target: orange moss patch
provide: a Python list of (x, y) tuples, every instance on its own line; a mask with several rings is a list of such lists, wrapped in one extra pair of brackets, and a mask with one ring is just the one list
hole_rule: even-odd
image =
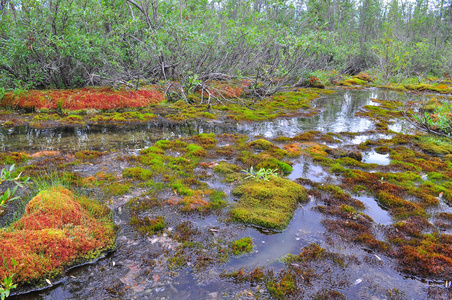
[(288, 144), (284, 146), (283, 145), (283, 149), (287, 151), (291, 157), (296, 157), (301, 155), (301, 150), (302, 144), (300, 143), (291, 143), (293, 144)]
[(6, 94), (1, 104), (3, 107), (10, 106), (10, 107), (42, 109), (65, 109), (70, 110), (93, 109), (112, 109), (134, 107), (143, 107), (163, 101), (164, 97), (162, 93), (154, 89), (144, 90), (124, 90), (117, 91), (107, 87), (105, 88), (87, 88), (71, 90), (55, 90), (39, 91), (35, 90), (29, 91), (24, 95), (20, 96), (15, 96), (11, 93)]
[(306, 155), (314, 157), (317, 156), (324, 157), (328, 156), (328, 153), (324, 151), (329, 147), (315, 143), (311, 142), (307, 142), (302, 144), (302, 147), (307, 147), (302, 149), (302, 153)]
[[(114, 248), (115, 238), (114, 225), (110, 218), (110, 210), (105, 206), (86, 198), (77, 198), (68, 190), (61, 187), (54, 187), (49, 190), (42, 191), (30, 201), (26, 208), (24, 216), (9, 227), (0, 231), (0, 246), (2, 254), (0, 258), (0, 279), (14, 272), (14, 282), (19, 284), (30, 283), (28, 284), (38, 283), (40, 279), (54, 277), (60, 274), (66, 266), (97, 257), (104, 250)], [(11, 259), (18, 261), (18, 266), (12, 266)]]
[[(219, 94), (223, 95), (224, 97), (231, 98), (239, 97), (250, 84), (250, 80), (244, 80), (240, 82), (232, 82), (232, 83), (224, 81), (215, 81), (207, 82), (211, 85), (210, 86), (209, 92), (215, 96), (219, 96)], [(204, 91), (204, 97), (208, 97), (208, 93)], [(198, 92), (201, 93), (201, 91)]]
[(61, 155), (61, 152), (59, 151), (40, 151), (35, 153), (31, 155), (30, 156), (30, 157), (37, 158), (45, 156), (56, 156)]

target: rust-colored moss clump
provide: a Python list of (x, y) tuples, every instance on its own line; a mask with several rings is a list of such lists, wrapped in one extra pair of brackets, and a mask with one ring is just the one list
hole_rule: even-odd
[[(46, 278), (50, 278), (60, 275), (64, 268), (99, 256), (102, 251), (114, 248), (115, 238), (114, 225), (110, 217), (110, 210), (106, 207), (89, 199), (75, 196), (67, 189), (60, 187), (55, 187), (41, 192), (29, 202), (23, 217), (6, 228), (0, 231), (0, 246), (2, 254), (0, 258), (0, 279), (14, 273), (14, 281), (19, 284), (35, 284)], [(12, 258), (18, 262), (17, 266), (12, 265)]]
[(88, 88), (69, 90), (57, 90), (39, 91), (35, 90), (29, 91), (22, 95), (16, 96), (11, 93), (7, 93), (2, 102), (2, 106), (14, 107), (28, 109), (64, 109), (71, 110), (94, 109), (112, 109), (134, 107), (143, 107), (161, 102), (164, 98), (163, 93), (154, 89), (138, 90), (115, 90), (106, 86), (105, 88)]

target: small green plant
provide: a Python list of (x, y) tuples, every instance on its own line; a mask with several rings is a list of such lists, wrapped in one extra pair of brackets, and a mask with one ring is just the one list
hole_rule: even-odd
[(0, 173), (0, 185), (4, 182), (11, 181), (9, 182), (14, 182), (16, 186), (14, 187), (12, 191), (8, 188), (1, 196), (0, 194), (0, 207), (7, 203), (9, 201), (11, 201), (16, 199), (19, 197), (14, 197), (14, 195), (18, 187), (23, 187), (23, 184), (28, 182), (29, 178), (27, 178), (24, 180), (20, 180), (21, 173), (13, 179), (12, 175), (14, 171), (15, 166), (14, 164), (10, 166), (9, 170), (6, 168), (2, 169)]
[(4, 97), (6, 92), (5, 88), (1, 87), (0, 88), (0, 102)]
[(433, 112), (424, 111), (424, 114), (416, 114), (412, 116), (416, 121), (434, 132), (438, 132), (449, 136), (452, 132), (452, 120), (450, 117), (452, 113), (452, 106), (446, 102), (441, 104), (435, 105)]
[(13, 91), (13, 96), (18, 98), (26, 94), (27, 90), (20, 88), (15, 88)]
[[(17, 287), (17, 284), (13, 284), (12, 278), (14, 275), (14, 273), (8, 276), (5, 276), (3, 282), (0, 282), (0, 299), (3, 300), (9, 296), (11, 290)], [(13, 259), (11, 260), (13, 265), (13, 266), (17, 266), (18, 263)], [(4, 266), (7, 270), (6, 260)]]
[(247, 179), (254, 179), (258, 181), (262, 180), (267, 181), (272, 177), (276, 177), (278, 176), (277, 169), (269, 169), (261, 168), (257, 171), (254, 170), (252, 166), (251, 166), (249, 170), (243, 169), (242, 171), (246, 173), (248, 175), (244, 178)]

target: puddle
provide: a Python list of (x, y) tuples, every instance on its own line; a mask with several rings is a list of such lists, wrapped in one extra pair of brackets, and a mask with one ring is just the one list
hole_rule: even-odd
[(308, 178), (312, 181), (317, 182), (321, 182), (327, 177), (332, 175), (325, 171), (324, 170), (321, 166), (305, 161), (302, 162), (293, 164), (292, 166), (293, 170), (291, 174), (290, 174), (285, 178), (287, 178), (293, 181), (298, 178)]
[(374, 163), (380, 165), (389, 165), (390, 163), (389, 153), (385, 154), (381, 154), (377, 153), (373, 150), (370, 152), (363, 153), (363, 157), (362, 161), (365, 163), (369, 163), (367, 164)]
[(363, 212), (368, 215), (373, 219), (375, 223), (383, 225), (391, 224), (392, 223), (392, 219), (387, 210), (382, 209), (378, 204), (375, 199), (374, 197), (366, 196), (359, 196), (355, 198), (361, 201), (365, 204), (366, 208)]
[(250, 228), (246, 231), (246, 235), (252, 237), (255, 244), (254, 253), (242, 258), (234, 259), (226, 267), (241, 268), (239, 267), (252, 268), (272, 265), (281, 263), (281, 258), (288, 254), (298, 254), (301, 248), (311, 243), (319, 243), (323, 242), (323, 234), (325, 230), (320, 223), (323, 215), (311, 209), (316, 204), (312, 201), (308, 203), (301, 205), (296, 211), (287, 229), (279, 233), (273, 234), (263, 234), (258, 230)]

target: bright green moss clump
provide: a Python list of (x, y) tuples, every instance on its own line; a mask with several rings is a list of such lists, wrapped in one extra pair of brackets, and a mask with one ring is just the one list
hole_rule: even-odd
[(232, 191), (232, 194), (240, 197), (237, 206), (232, 209), (231, 213), (234, 219), (244, 223), (251, 224), (274, 229), (282, 229), (287, 226), (299, 202), (306, 202), (306, 192), (305, 188), (292, 181), (282, 178), (276, 177), (272, 177), (267, 181), (250, 181), (238, 187)]
[(452, 143), (450, 139), (446, 138), (427, 136), (419, 136), (421, 137), (416, 137), (417, 141), (417, 146), (418, 146), (423, 150), (428, 153), (436, 155), (441, 155), (452, 154)]
[(253, 243), (251, 238), (250, 237), (247, 237), (240, 239), (233, 242), (232, 241), (231, 248), (234, 255), (239, 255), (247, 252), (251, 252), (253, 249)]
[(149, 179), (152, 178), (153, 174), (153, 172), (147, 169), (139, 168), (141, 167), (136, 167), (132, 168), (128, 168), (124, 169), (122, 175), (124, 176), (122, 177), (130, 178), (139, 179), (144, 181)]
[(265, 150), (269, 150), (275, 148), (275, 146), (270, 142), (266, 140), (262, 139), (258, 139), (258, 140), (253, 141), (248, 144), (251, 148)]

